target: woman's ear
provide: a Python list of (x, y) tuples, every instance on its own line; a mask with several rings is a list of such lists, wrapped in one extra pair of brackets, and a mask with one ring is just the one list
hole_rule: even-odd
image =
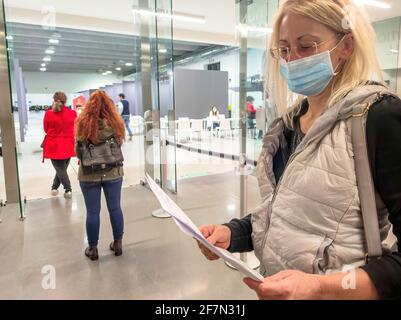
[(354, 50), (355, 45), (354, 40), (352, 33), (348, 33), (343, 41), (343, 45), (340, 47), (342, 48), (340, 58), (343, 60), (347, 60), (352, 54)]

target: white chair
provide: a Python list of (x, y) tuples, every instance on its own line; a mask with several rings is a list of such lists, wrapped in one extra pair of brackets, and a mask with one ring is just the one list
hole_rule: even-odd
[(160, 120), (160, 130), (163, 138), (167, 136), (168, 134), (168, 120), (166, 115), (165, 117), (161, 117)]
[(202, 140), (202, 135), (204, 131), (203, 124), (203, 119), (192, 119), (191, 122), (191, 140), (193, 140), (193, 134), (196, 133), (198, 134), (198, 140)]
[(233, 136), (234, 137), (240, 136), (241, 126), (240, 119), (232, 118), (230, 119), (229, 119), (231, 124), (231, 128)]
[(213, 126), (213, 122), (214, 122), (212, 118), (208, 117), (207, 119), (206, 117), (206, 126), (207, 130), (211, 131)]
[[(180, 118), (177, 123), (178, 123), (177, 128), (177, 140), (179, 141), (186, 142), (190, 139), (191, 131), (191, 125), (189, 118)], [(184, 137), (185, 139), (182, 138)]]
[(218, 129), (218, 136), (221, 137), (222, 135), (223, 132), (225, 137), (227, 133), (229, 134), (231, 138), (233, 137), (231, 125), (231, 120), (229, 119), (222, 119), (220, 122), (220, 126)]
[[(215, 136), (221, 121), (220, 119), (216, 117), (212, 118), (213, 117), (208, 117), (206, 120), (207, 125), (207, 129), (210, 133), (210, 138), (212, 135)], [(215, 125), (217, 123), (218, 125), (215, 129)]]
[(139, 135), (143, 134), (144, 128), (144, 119), (140, 116), (132, 116), (131, 119), (131, 125), (133, 128), (133, 133), (135, 134), (139, 134)]

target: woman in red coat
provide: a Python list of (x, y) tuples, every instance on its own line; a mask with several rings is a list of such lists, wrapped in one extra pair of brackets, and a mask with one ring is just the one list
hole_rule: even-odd
[(75, 111), (68, 109), (65, 105), (67, 98), (63, 92), (56, 92), (53, 97), (54, 101), (52, 108), (45, 113), (44, 122), (44, 130), (46, 134), (43, 144), (43, 159), (50, 159), (56, 172), (51, 191), (52, 195), (57, 195), (60, 184), (63, 184), (65, 191), (64, 195), (67, 199), (72, 197), (72, 190), (70, 181), (68, 176), (67, 169), (69, 165), (71, 157), (75, 156), (74, 126), (77, 115)]

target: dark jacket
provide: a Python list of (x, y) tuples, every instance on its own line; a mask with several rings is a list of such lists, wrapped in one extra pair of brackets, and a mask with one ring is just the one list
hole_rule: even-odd
[(129, 102), (126, 100), (121, 100), (121, 102), (123, 106), (123, 110), (121, 114), (123, 116), (129, 116), (130, 114)]

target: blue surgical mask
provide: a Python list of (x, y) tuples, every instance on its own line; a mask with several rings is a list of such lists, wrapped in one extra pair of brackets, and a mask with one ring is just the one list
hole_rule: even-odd
[(335, 75), (330, 55), (330, 51), (325, 51), (325, 52), (304, 58), (292, 61), (287, 63), (284, 59), (281, 60), (280, 65), (280, 70), (281, 74), (286, 80), (291, 91), (298, 94), (306, 96), (315, 96), (323, 92)]

